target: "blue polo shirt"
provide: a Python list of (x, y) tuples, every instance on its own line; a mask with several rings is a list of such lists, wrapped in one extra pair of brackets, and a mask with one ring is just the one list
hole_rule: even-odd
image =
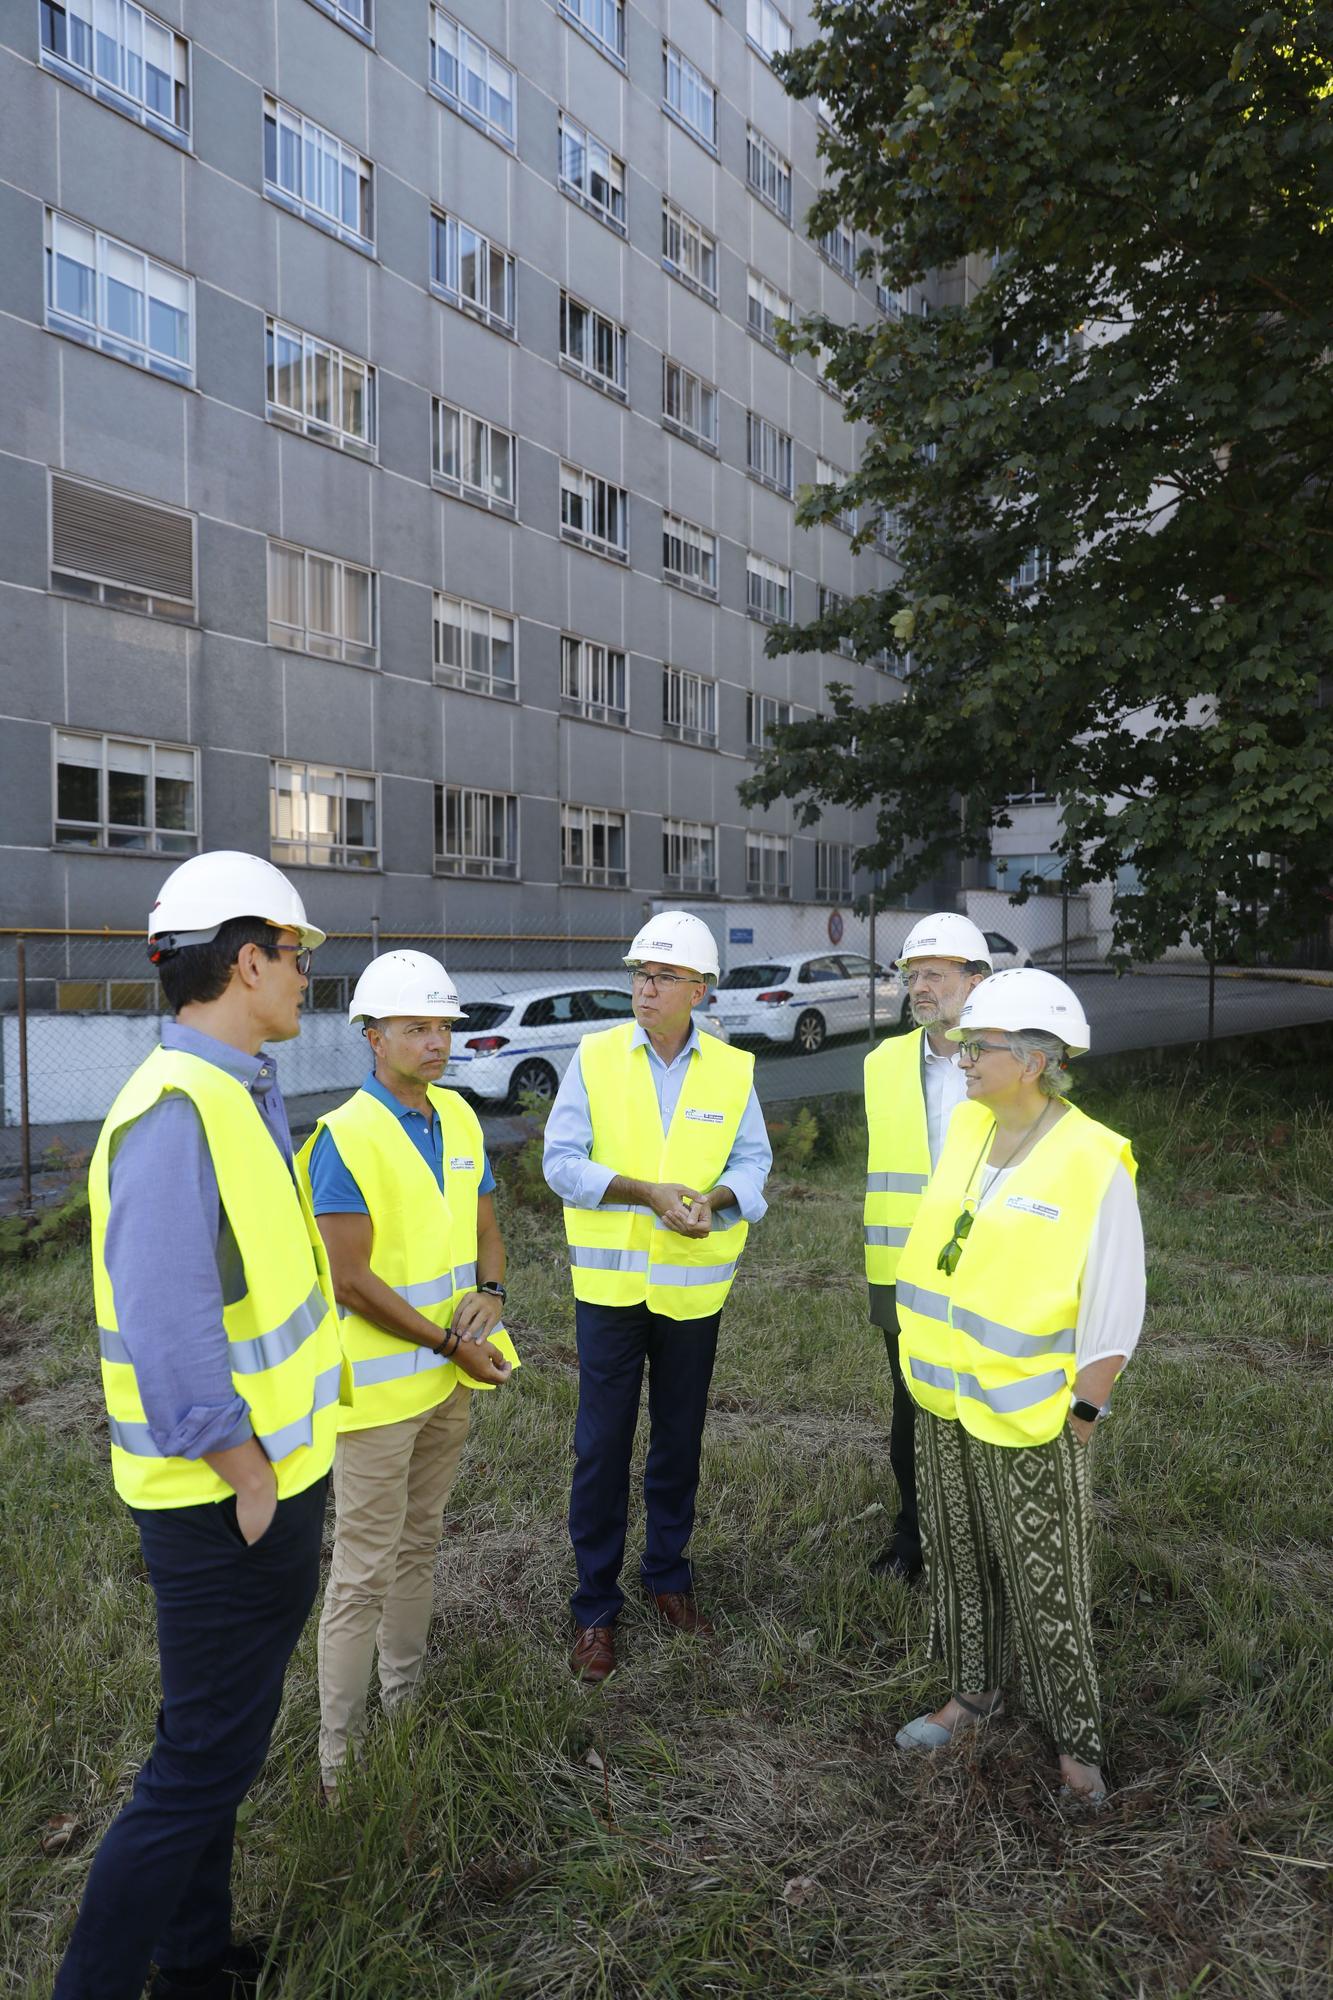
[[(352, 1213), (369, 1214), (368, 1207), (353, 1176), (348, 1171), (337, 1149), (331, 1130), (322, 1128), (311, 1154), (310, 1171), (313, 1207), (316, 1214)], [(441, 1120), (407, 1108), (377, 1080), (372, 1070), (361, 1087), (395, 1114), (414, 1146), (432, 1168), (438, 1185), (443, 1193), (444, 1165)], [(492, 1193), (496, 1181), (483, 1151), (483, 1166), (478, 1196)]]

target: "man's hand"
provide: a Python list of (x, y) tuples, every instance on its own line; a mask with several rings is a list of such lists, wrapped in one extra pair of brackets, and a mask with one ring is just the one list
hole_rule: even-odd
[(277, 1483), (271, 1464), (264, 1459), (265, 1475), (253, 1484), (237, 1491), (236, 1513), (238, 1526), (247, 1545), (253, 1545), (264, 1535), (272, 1524), (278, 1504)]
[(502, 1318), (503, 1302), (493, 1293), (474, 1291), (465, 1296), (455, 1308), (450, 1325), (450, 1332), (456, 1331), (467, 1341), (485, 1341)]
[(707, 1197), (687, 1185), (676, 1183), (650, 1183), (647, 1189), (649, 1204), (666, 1227), (683, 1236), (696, 1239), (707, 1237), (711, 1233), (712, 1222), (711, 1207)]
[(512, 1372), (512, 1366), (487, 1339), (464, 1339), (451, 1357), (462, 1374), (477, 1382), (497, 1385), (508, 1380)]

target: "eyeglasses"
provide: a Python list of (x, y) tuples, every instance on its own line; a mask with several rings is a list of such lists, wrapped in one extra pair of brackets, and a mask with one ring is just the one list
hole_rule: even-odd
[(314, 949), (284, 944), (277, 944), (271, 947), (272, 951), (293, 953), (295, 968), (300, 975), (304, 976), (309, 973)]
[(672, 989), (678, 984), (692, 984), (701, 982), (668, 973), (653, 973), (635, 969), (632, 973), (632, 983), (644, 986), (651, 984), (658, 992), (663, 992), (669, 997)]
[(970, 1064), (975, 1062), (980, 1055), (989, 1052), (999, 1052), (1012, 1053), (1006, 1044), (981, 1041), (976, 1039), (962, 1040), (958, 1045), (959, 1055)]
[(965, 1210), (956, 1218), (951, 1239), (941, 1251), (937, 1259), (937, 1268), (951, 1278), (954, 1274), (961, 1256), (963, 1244), (969, 1234), (975, 1218), (973, 1211)]

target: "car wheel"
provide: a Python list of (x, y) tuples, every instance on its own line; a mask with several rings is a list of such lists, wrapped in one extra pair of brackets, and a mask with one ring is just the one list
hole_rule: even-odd
[(522, 1097), (530, 1093), (546, 1101), (554, 1098), (558, 1081), (555, 1071), (548, 1063), (538, 1060), (529, 1060), (520, 1064), (511, 1077), (508, 1095), (504, 1107), (511, 1112), (522, 1110)]
[(811, 1054), (818, 1052), (824, 1045), (827, 1038), (826, 1026), (822, 1015), (813, 1010), (807, 1010), (800, 1015), (795, 1023), (794, 1042), (800, 1053)]

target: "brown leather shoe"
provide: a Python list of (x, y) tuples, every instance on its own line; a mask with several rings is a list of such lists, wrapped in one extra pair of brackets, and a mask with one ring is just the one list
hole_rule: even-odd
[(675, 1629), (701, 1639), (714, 1637), (714, 1626), (699, 1612), (694, 1594), (685, 1592), (650, 1593), (652, 1602), (662, 1620)]
[(570, 1655), (570, 1667), (575, 1677), (593, 1684), (602, 1682), (614, 1672), (617, 1664), (613, 1626), (605, 1625), (577, 1629), (576, 1639)]

